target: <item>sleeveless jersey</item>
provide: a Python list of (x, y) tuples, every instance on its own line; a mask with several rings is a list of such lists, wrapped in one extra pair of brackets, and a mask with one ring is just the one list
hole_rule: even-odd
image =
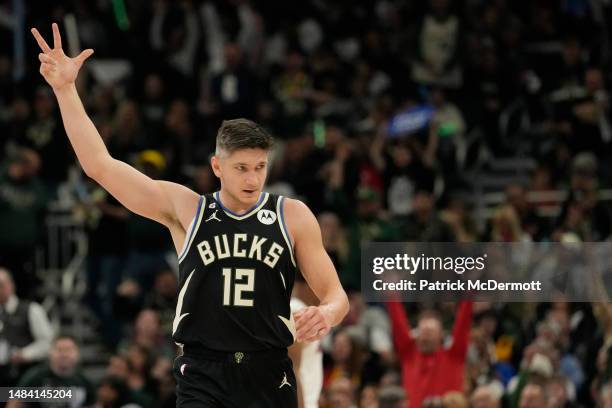
[(283, 213), (284, 197), (262, 192), (257, 203), (252, 209), (241, 215), (236, 214), (224, 207), (217, 193), (201, 196), (197, 212), (187, 233), (185, 245), (179, 257), (179, 293), (173, 325), (173, 338), (176, 343), (222, 351), (253, 351), (287, 347), (293, 343), (295, 328), (290, 309), (290, 299), (295, 277), (296, 266), (291, 243)]

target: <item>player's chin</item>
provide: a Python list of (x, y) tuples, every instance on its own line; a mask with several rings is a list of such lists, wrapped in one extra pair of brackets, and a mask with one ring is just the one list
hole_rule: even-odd
[(256, 198), (259, 196), (260, 190), (258, 189), (242, 189), (241, 192), (241, 196), (248, 200)]

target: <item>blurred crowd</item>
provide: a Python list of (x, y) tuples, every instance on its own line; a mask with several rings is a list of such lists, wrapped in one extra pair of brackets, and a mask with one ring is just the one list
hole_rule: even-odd
[[(609, 1), (553, 0), (306, 1), (277, 3), (258, 0), (178, 1), (144, 0), (38, 2), (19, 0), (0, 2), (0, 38), (14, 41), (0, 41), (0, 266), (0, 353), (0, 378), (3, 384), (69, 384), (82, 388), (84, 404), (110, 408), (133, 403), (143, 407), (174, 406), (172, 364), (175, 349), (170, 337), (177, 291), (176, 256), (165, 228), (133, 214), (77, 171), (53, 94), (38, 74), (37, 47), (25, 28), (35, 26), (48, 37), (53, 20), (66, 32), (67, 44), (96, 50), (82, 72), (77, 85), (86, 108), (113, 156), (134, 165), (149, 176), (183, 183), (203, 194), (219, 187), (209, 165), (218, 126), (224, 118), (248, 117), (267, 127), (278, 140), (270, 167), (268, 190), (304, 200), (319, 218), (325, 245), (351, 298), (351, 310), (344, 323), (323, 342), (325, 375), (321, 407), (433, 407), (612, 407), (612, 309), (605, 303), (490, 304), (367, 304), (360, 293), (360, 241), (480, 242), (603, 241), (611, 239), (610, 211), (598, 192), (612, 184), (612, 120), (609, 104), (612, 6)], [(87, 292), (83, 300), (97, 317), (99, 334), (113, 355), (102, 379), (88, 379), (78, 368), (79, 344), (69, 336), (54, 337), (40, 304), (34, 253), (45, 244), (45, 219), (52, 203), (68, 206), (88, 231)], [(508, 183), (504, 200), (483, 223), (477, 223), (473, 182), (498, 158), (533, 159), (537, 164), (528, 183)], [(567, 191), (567, 199), (551, 214), (556, 202), (528, 200), (531, 193)]]

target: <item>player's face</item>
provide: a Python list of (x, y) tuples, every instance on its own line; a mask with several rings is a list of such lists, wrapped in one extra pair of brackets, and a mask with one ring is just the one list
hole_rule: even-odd
[(256, 203), (263, 188), (267, 174), (268, 156), (268, 152), (263, 149), (243, 149), (213, 157), (212, 162), (213, 170), (216, 176), (220, 178), (222, 189), (237, 201), (248, 205), (252, 205)]

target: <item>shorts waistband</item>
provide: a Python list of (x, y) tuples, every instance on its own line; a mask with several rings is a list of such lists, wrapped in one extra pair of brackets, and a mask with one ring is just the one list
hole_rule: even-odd
[(287, 349), (274, 349), (255, 351), (232, 351), (234, 352), (213, 350), (197, 346), (192, 346), (184, 345), (183, 350), (183, 355), (197, 357), (208, 360), (223, 362), (229, 362), (239, 364), (250, 361), (261, 361), (280, 360), (288, 357)]

